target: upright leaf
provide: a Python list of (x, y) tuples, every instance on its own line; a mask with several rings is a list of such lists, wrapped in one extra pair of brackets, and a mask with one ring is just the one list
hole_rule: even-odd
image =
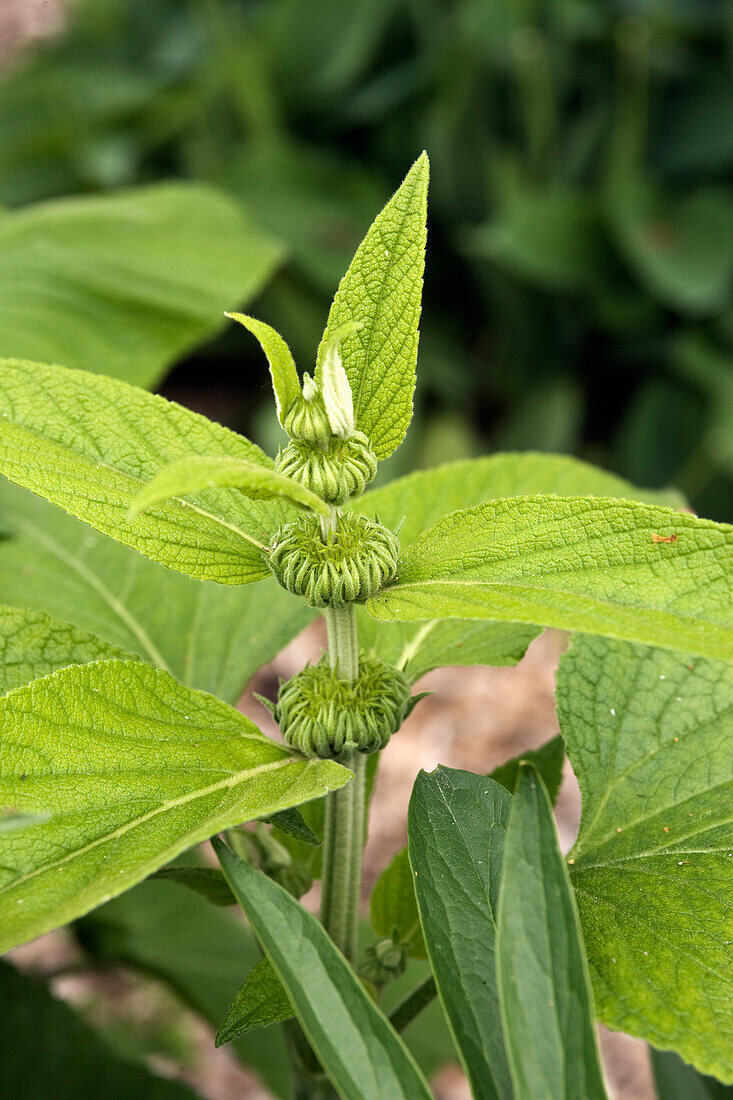
[(144, 1068), (120, 1059), (97, 1037), (72, 1008), (53, 997), (38, 979), (20, 973), (7, 963), (0, 961), (0, 1002), (4, 1006), (0, 1018), (0, 1044), (3, 1054), (0, 1064), (0, 1095), (9, 1098), (72, 1100), (126, 1100), (131, 1097), (143, 1097), (147, 1100), (195, 1100), (195, 1094), (183, 1084), (152, 1076)]
[(182, 851), (219, 830), (322, 795), (350, 779), (349, 771), (330, 761), (306, 762), (263, 736), (248, 719), (214, 697), (185, 688), (168, 675), (141, 662), (112, 660), (68, 667), (0, 698), (0, 805), (11, 805), (23, 812), (48, 814), (48, 820), (3, 835), (0, 863), (0, 951), (79, 916), (150, 874)]
[[(567, 496), (604, 495), (672, 505), (682, 502), (675, 493), (640, 490), (622, 479), (572, 457), (531, 453), (508, 453), (449, 463), (400, 478), (381, 488), (367, 492), (355, 506), (372, 517), (376, 515), (390, 528), (398, 531), (403, 545), (408, 545), (447, 513), (495, 498), (540, 493), (556, 493)], [(377, 623), (366, 613), (360, 612), (360, 643), (400, 667), (405, 667), (412, 680), (441, 665), (516, 664), (539, 629), (525, 624), (500, 622), (435, 620), (419, 623)]]
[(541, 777), (552, 804), (556, 802), (562, 782), (563, 765), (565, 754), (564, 743), (561, 736), (557, 735), (539, 748), (521, 753), (489, 773), (489, 777), (503, 786), (512, 794), (515, 790), (520, 774), (522, 764), (529, 763), (534, 766)]
[(707, 656), (729, 658), (733, 652), (733, 527), (663, 508), (614, 499), (537, 496), (494, 501), (447, 515), (401, 554), (396, 583), (368, 601), (367, 608), (376, 619), (419, 621), (439, 617), (504, 619), (579, 630), (692, 651)]
[(253, 502), (234, 489), (209, 489), (161, 506), (131, 522), (127, 511), (142, 487), (169, 462), (195, 454), (227, 455), (272, 470), (272, 462), (252, 443), (204, 417), (119, 381), (64, 368), (11, 360), (0, 361), (0, 471), (10, 479), (35, 491), (101, 531), (163, 564), (195, 577), (231, 584), (246, 583), (269, 575), (262, 553), (270, 535), (288, 512), (281, 504)]
[(267, 357), (275, 396), (278, 419), (283, 424), (285, 414), (291, 405), (301, 395), (301, 388), (294, 360), (287, 344), (277, 331), (265, 323), (245, 314), (233, 312), (225, 315), (241, 324), (256, 337)]
[(0, 605), (0, 696), (14, 688), (43, 677), (67, 665), (83, 664), (105, 658), (130, 657), (128, 653), (70, 625), (53, 619), (40, 612), (22, 608), (13, 608)]
[(606, 1100), (592, 1016), (592, 992), (579, 921), (565, 861), (560, 849), (549, 799), (537, 771), (530, 765), (522, 767), (509, 815), (504, 852), (496, 945), (496, 965), (499, 995), (508, 1058), (517, 1097), (550, 1097), (554, 1100)]
[(110, 375), (151, 388), (173, 361), (223, 326), (222, 306), (241, 303), (257, 295), (282, 259), (281, 245), (255, 225), (239, 204), (212, 187), (180, 181), (113, 194), (59, 199), (7, 213), (0, 221), (0, 356), (65, 363), (69, 366)]
[(299, 1020), (326, 1072), (343, 1100), (413, 1100), (429, 1100), (430, 1092), (410, 1053), (339, 952), (319, 922), (286, 891), (240, 859), (217, 838), (213, 843), (228, 881), (289, 996)]
[(400, 187), (374, 221), (341, 282), (333, 302), (319, 350), (317, 376), (320, 382), (323, 359), (336, 331), (349, 322), (361, 323), (363, 327), (346, 338), (341, 347), (341, 358), (352, 390), (356, 428), (366, 433), (378, 458), (383, 459), (393, 452), (403, 439), (412, 416), (412, 397), (414, 391), (426, 237), (426, 217), (429, 168), (427, 156), (424, 152), (413, 166)]
[(511, 799), (504, 787), (478, 775), (441, 767), (431, 774), (420, 773), (415, 782), (408, 812), (409, 858), (415, 878), (415, 887), (425, 941), (441, 1001), (476, 1100), (506, 1100), (514, 1095), (503, 1042), (495, 968), (496, 925), (505, 831)]
[(589, 957), (599, 1016), (609, 1026), (633, 1033), (664, 1049), (672, 1048), (702, 1071), (733, 1084), (733, 969), (730, 962), (733, 937), (733, 827), (730, 813), (733, 796), (733, 665), (593, 637), (577, 636), (561, 663), (557, 681), (558, 713), (569, 756), (581, 787), (583, 809), (579, 836), (569, 859)]
[(0, 479), (0, 509), (12, 530), (12, 536), (0, 540), (0, 601), (46, 612), (166, 670), (187, 686), (206, 690), (234, 704), (254, 672), (270, 660), (313, 619), (315, 612), (270, 579), (250, 586), (227, 586), (191, 579), (155, 563), (107, 537), (94, 532), (79, 521), (37, 497)]

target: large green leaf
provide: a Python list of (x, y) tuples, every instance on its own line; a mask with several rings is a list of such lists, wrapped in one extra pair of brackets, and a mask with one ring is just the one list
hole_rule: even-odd
[(414, 958), (426, 958), (426, 950), (420, 923), (413, 876), (406, 847), (398, 852), (376, 880), (370, 899), (370, 914), (373, 927), (380, 937), (389, 938), (396, 930), (407, 954)]
[(613, 499), (536, 496), (498, 500), (447, 515), (400, 555), (397, 581), (368, 602), (368, 610), (377, 619), (417, 621), (443, 617), (503, 619), (585, 631), (693, 651), (702, 655), (726, 659), (733, 656), (733, 527), (655, 506)]
[(217, 838), (213, 842), (228, 881), (289, 996), (303, 1029), (330, 1079), (344, 1100), (408, 1100), (428, 1100), (431, 1094), (411, 1055), (314, 916), (278, 885), (241, 860)]
[[(217, 908), (201, 897), (172, 885), (149, 879), (77, 921), (74, 929), (84, 949), (103, 965), (127, 965), (155, 976), (174, 989), (179, 996), (216, 1028), (224, 1017), (241, 979), (261, 958), (260, 947), (238, 911)], [(230, 1048), (243, 1063), (256, 1069), (272, 1092), (286, 1100), (291, 1098), (289, 1061), (280, 1029), (272, 1028), (241, 1036), (233, 1041)]]
[(440, 767), (434, 773), (417, 775), (408, 811), (409, 857), (415, 877), (415, 887), (425, 940), (440, 998), (476, 1100), (505, 1100), (513, 1095), (508, 1063), (504, 1049), (495, 970), (495, 939), (504, 838), (511, 797), (505, 789), (491, 780), (471, 773)]
[(378, 459), (386, 458), (401, 442), (411, 421), (425, 252), (427, 196), (429, 169), (427, 156), (423, 153), (413, 166), (400, 187), (374, 221), (340, 284), (331, 308), (318, 355), (317, 378), (320, 382), (323, 357), (337, 330), (349, 322), (361, 323), (363, 327), (346, 338), (341, 347), (341, 358), (353, 393), (356, 427), (367, 434)]
[(56, 362), (111, 375), (151, 387), (169, 364), (224, 325), (223, 309), (251, 299), (265, 285), (281, 258), (281, 247), (253, 223), (236, 202), (209, 186), (174, 182), (107, 196), (61, 199), (7, 214), (0, 220), (0, 356)]
[(197, 581), (156, 564), (107, 537), (91, 531), (87, 526), (37, 497), (0, 479), (0, 509), (14, 535), (0, 540), (0, 601), (46, 612), (173, 673), (185, 685), (210, 692), (234, 704), (249, 679), (312, 620), (314, 612), (271, 579), (245, 587), (222, 586), (213, 582)]
[(322, 795), (350, 779), (350, 773), (331, 761), (305, 761), (263, 736), (247, 718), (212, 696), (185, 688), (166, 673), (138, 661), (112, 660), (68, 667), (9, 693), (0, 702), (0, 737), (4, 750), (0, 766), (0, 804), (14, 806), (23, 812), (49, 814), (48, 820), (4, 835), (0, 865), (0, 950), (22, 942), (82, 914), (142, 879), (186, 848), (227, 827)]
[(71, 664), (83, 664), (105, 658), (130, 657), (125, 651), (69, 624), (55, 620), (40, 612), (29, 609), (0, 606), (0, 695)]
[(143, 1096), (147, 1100), (194, 1100), (195, 1094), (182, 1084), (155, 1077), (139, 1066), (125, 1062), (110, 1051), (69, 1006), (53, 997), (38, 979), (21, 974), (7, 963), (0, 961), (0, 1048), (4, 1052), (0, 1062), (0, 1096), (28, 1100), (122, 1100)]
[(210, 489), (161, 505), (131, 522), (127, 511), (142, 487), (171, 461), (195, 454), (225, 455), (271, 469), (273, 464), (256, 445), (202, 416), (118, 380), (58, 367), (12, 360), (0, 361), (0, 472), (69, 511), (97, 529), (165, 565), (201, 579), (237, 585), (269, 575), (262, 552), (270, 535), (289, 512), (281, 503), (252, 501), (234, 489)]
[(507, 1054), (517, 1097), (546, 1097), (555, 1100), (604, 1100), (605, 1095), (592, 1016), (592, 993), (578, 915), (565, 862), (560, 849), (549, 797), (536, 770), (531, 765), (522, 767), (510, 810), (504, 846), (496, 944), (496, 970)]
[[(403, 545), (408, 545), (449, 511), (472, 506), (490, 499), (538, 493), (557, 493), (561, 495), (605, 495), (675, 505), (682, 502), (676, 493), (641, 490), (621, 478), (569, 456), (530, 453), (507, 453), (449, 463), (400, 478), (382, 488), (368, 492), (356, 505), (359, 510), (381, 519), (388, 527), (398, 531)], [(362, 611), (359, 626), (361, 644), (399, 666), (405, 666), (412, 680), (441, 665), (501, 665), (517, 663), (539, 630), (526, 624), (435, 620), (428, 623), (377, 623)]]
[(600, 1018), (608, 1025), (642, 1037), (661, 1048), (672, 1048), (703, 1071), (733, 1084), (733, 969), (730, 962), (733, 937), (733, 828), (731, 821), (733, 786), (733, 665), (593, 637), (577, 636), (561, 662), (557, 686), (558, 712), (569, 755), (580, 784), (583, 810), (579, 836), (570, 858)]

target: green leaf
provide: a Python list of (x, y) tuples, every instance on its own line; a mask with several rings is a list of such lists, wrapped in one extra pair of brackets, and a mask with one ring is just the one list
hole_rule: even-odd
[(650, 1053), (658, 1100), (730, 1100), (733, 1095), (733, 1086), (723, 1084), (709, 1076), (700, 1074), (671, 1051), (662, 1052), (651, 1048)]
[(179, 865), (174, 865), (160, 869), (149, 876), (155, 880), (159, 879), (176, 883), (182, 885), (206, 898), (212, 904), (224, 907), (236, 904), (236, 900), (228, 886), (221, 871), (215, 868)]
[(133, 519), (157, 505), (174, 498), (179, 501), (187, 496), (209, 489), (234, 488), (243, 492), (248, 499), (261, 500), (284, 499), (290, 503), (310, 508), (324, 516), (330, 516), (330, 507), (322, 499), (295, 480), (266, 467), (227, 456), (191, 455), (174, 461), (166, 466), (137, 494), (128, 511), (129, 518)]
[(408, 834), (409, 850), (422, 926), (439, 996), (476, 1100), (504, 1100), (512, 1095), (511, 1080), (503, 1042), (495, 970), (495, 934), (504, 837), (511, 799), (505, 788), (484, 777), (439, 766), (432, 774), (418, 773), (408, 810)]
[(269, 575), (262, 552), (271, 534), (289, 513), (281, 504), (253, 502), (234, 489), (211, 489), (159, 507), (130, 523), (127, 511), (142, 487), (171, 461), (195, 454), (225, 454), (272, 470), (272, 462), (255, 445), (223, 427), (177, 405), (116, 380), (58, 367), (8, 360), (0, 361), (0, 472), (69, 511), (93, 527), (161, 563), (195, 577), (240, 585)]
[(381, 620), (428, 620), (436, 617), (497, 618), (596, 633), (692, 651), (705, 656), (729, 658), (733, 652), (733, 527), (659, 507), (612, 499), (536, 496), (494, 501), (448, 515), (403, 552), (398, 562), (398, 580), (366, 604), (370, 614)]
[(733, 830), (730, 810), (733, 798), (733, 666), (670, 652), (578, 635), (561, 663), (557, 681), (558, 713), (569, 756), (582, 790), (582, 817), (578, 839), (570, 858), (599, 1014), (604, 1023), (639, 1036), (664, 1049), (672, 1048), (702, 1071), (733, 1084), (733, 973), (729, 964), (733, 934)]
[(225, 315), (241, 324), (257, 338), (268, 360), (275, 397), (278, 419), (283, 425), (285, 414), (291, 405), (301, 394), (301, 388), (295, 363), (287, 344), (277, 331), (265, 323), (242, 313), (231, 312)]
[(573, 1098), (577, 1100), (602, 1100), (606, 1097), (592, 1016), (592, 995), (580, 924), (565, 862), (560, 849), (550, 801), (537, 771), (530, 765), (521, 767), (517, 788), (511, 804), (505, 842), (496, 939), (496, 970), (507, 1054), (517, 1097)]
[(12, 805), (22, 812), (50, 814), (49, 821), (8, 834), (3, 843), (0, 877), (0, 949), (4, 950), (81, 915), (155, 871), (186, 848), (228, 827), (319, 796), (349, 780), (350, 772), (330, 761), (305, 762), (263, 736), (249, 720), (212, 696), (186, 689), (166, 673), (138, 661), (113, 660), (66, 668), (0, 698), (0, 737), (4, 748), (0, 769), (0, 805)]
[[(215, 907), (198, 895), (150, 878), (79, 920), (72, 927), (85, 951), (91, 954), (93, 960), (104, 966), (121, 964), (158, 977), (216, 1028), (224, 1017), (236, 991), (238, 978), (255, 966), (261, 955), (257, 942), (238, 911)], [(256, 1070), (269, 1089), (284, 1100), (291, 1100), (289, 1060), (280, 1028), (252, 1032), (233, 1041), (229, 1049), (247, 1066)], [(194, 854), (188, 851), (184, 858), (190, 862)]]
[(346, 338), (342, 344), (341, 357), (353, 394), (356, 428), (367, 434), (378, 459), (387, 458), (401, 443), (411, 419), (416, 366), (426, 237), (426, 219), (429, 166), (427, 156), (424, 152), (413, 166), (400, 187), (375, 220), (357, 251), (336, 293), (319, 349), (316, 377), (320, 384), (324, 356), (336, 331), (349, 322), (361, 323), (363, 327)]
[(267, 958), (262, 958), (246, 977), (217, 1032), (215, 1042), (217, 1047), (226, 1044), (248, 1032), (254, 1030), (291, 1019), (294, 1015), (291, 1003), (279, 979)]
[(124, 1061), (111, 1052), (71, 1008), (51, 995), (38, 979), (20, 973), (7, 963), (0, 960), (0, 1002), (4, 1006), (0, 1018), (0, 1043), (4, 1054), (0, 1062), (0, 1094), (9, 1098), (69, 1100), (125, 1100), (134, 1096), (150, 1100), (194, 1100), (195, 1094), (182, 1084), (153, 1076), (142, 1067)]
[(553, 805), (557, 800), (562, 782), (565, 751), (562, 736), (558, 735), (537, 749), (528, 750), (509, 760), (489, 773), (489, 777), (513, 794), (520, 774), (522, 764), (527, 763), (532, 764), (541, 777)]
[[(370, 491), (357, 502), (357, 509), (378, 518), (390, 528), (398, 531), (403, 545), (408, 545), (449, 511), (474, 505), (490, 499), (540, 493), (556, 493), (566, 496), (593, 494), (612, 496), (673, 505), (683, 503), (676, 493), (640, 490), (624, 480), (577, 459), (559, 455), (507, 453), (449, 463), (400, 478), (380, 489)], [(435, 620), (421, 624), (377, 623), (365, 612), (359, 611), (360, 643), (399, 667), (405, 667), (413, 682), (433, 668), (448, 665), (515, 665), (539, 630), (526, 624)]]
[(168, 365), (223, 326), (222, 307), (254, 298), (271, 277), (281, 258), (281, 246), (256, 226), (235, 201), (209, 186), (173, 182), (110, 195), (60, 199), (6, 214), (0, 222), (0, 356), (56, 362), (125, 379), (151, 388), (163, 375)]
[(381, 938), (390, 938), (396, 928), (402, 945), (410, 957), (427, 958), (425, 945), (419, 918), (413, 875), (406, 847), (398, 852), (376, 881), (370, 900), (370, 912), (373, 928)]
[(308, 824), (300, 811), (294, 808), (290, 808), (261, 819), (276, 827), (286, 834), (307, 845), (318, 847), (322, 842)]
[(430, 1092), (410, 1053), (326, 934), (319, 922), (283, 889), (240, 859), (218, 839), (212, 841), (228, 881), (289, 997), (307, 1037), (337, 1091), (346, 1100), (385, 1100), (415, 1098), (428, 1100)]
[(128, 653), (68, 624), (54, 620), (40, 612), (22, 608), (0, 606), (0, 695), (71, 664), (83, 664), (105, 658), (130, 657)]
[(309, 623), (316, 613), (270, 579), (251, 586), (224, 586), (211, 582), (197, 581), (156, 564), (107, 537), (90, 530), (87, 526), (37, 497), (0, 479), (0, 508), (13, 532), (13, 537), (0, 540), (0, 601), (46, 612), (170, 672), (187, 686), (209, 691), (231, 703), (237, 702), (247, 681)]

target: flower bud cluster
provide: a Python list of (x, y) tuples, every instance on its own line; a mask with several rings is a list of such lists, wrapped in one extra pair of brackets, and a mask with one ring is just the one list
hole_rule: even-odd
[(341, 506), (351, 499), (360, 496), (375, 476), (377, 468), (377, 460), (364, 433), (356, 432), (349, 438), (345, 440), (332, 436), (325, 450), (315, 447), (310, 443), (294, 439), (277, 458), (276, 471), (296, 480), (333, 506)]
[(277, 581), (290, 592), (305, 599), (311, 607), (341, 609), (349, 603), (371, 597), (396, 576), (399, 543), (395, 536), (380, 523), (354, 513), (337, 516), (335, 528), (322, 535), (318, 516), (306, 515), (278, 530), (269, 551), (268, 564)]
[(290, 438), (315, 447), (326, 448), (333, 434), (324, 402), (315, 383), (308, 375), (304, 375), (302, 394), (295, 399), (285, 414), (283, 425)]
[(306, 756), (323, 758), (346, 757), (355, 752), (372, 753), (384, 748), (392, 735), (401, 725), (412, 704), (411, 686), (402, 672), (375, 658), (361, 657), (358, 677), (353, 683), (338, 679), (338, 670), (332, 670), (325, 660), (306, 668), (281, 686), (274, 714), (286, 742)]
[(400, 977), (406, 969), (407, 955), (396, 936), (394, 939), (382, 939), (368, 946), (364, 952), (359, 969), (360, 975), (380, 989), (389, 982), (393, 981)]

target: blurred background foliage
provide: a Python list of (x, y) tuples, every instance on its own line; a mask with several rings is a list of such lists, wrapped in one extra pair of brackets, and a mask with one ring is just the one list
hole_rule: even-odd
[[(525, 448), (578, 453), (648, 486), (674, 482), (711, 518), (733, 520), (733, 265), (731, 9), (723, 0), (352, 0), (80, 0), (69, 4), (66, 32), (14, 65), (0, 83), (0, 202), (11, 209), (51, 198), (179, 178), (211, 183), (242, 202), (261, 228), (284, 245), (287, 258), (250, 309), (283, 330), (304, 370), (309, 368), (334, 288), (371, 219), (423, 146), (432, 160), (431, 219), (416, 431), (391, 462), (391, 472), (490, 449)], [(274, 447), (267, 380), (258, 349), (231, 328), (178, 365), (164, 391), (199, 405)]]

